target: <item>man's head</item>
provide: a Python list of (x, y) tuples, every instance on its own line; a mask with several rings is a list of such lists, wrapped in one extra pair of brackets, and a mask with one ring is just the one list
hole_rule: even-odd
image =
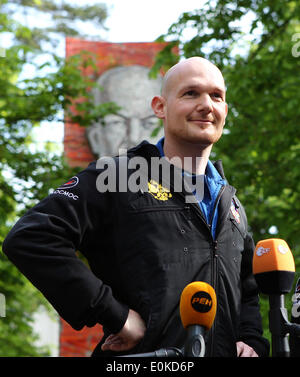
[(223, 77), (219, 69), (213, 64), (204, 58), (198, 57), (193, 57), (180, 62), (172, 67), (166, 74), (163, 80), (162, 90), (160, 96), (155, 96), (152, 101), (152, 108), (157, 117), (163, 120), (164, 125), (165, 135), (168, 139), (177, 143), (184, 143), (201, 145), (203, 147), (211, 145), (218, 141), (222, 134), (224, 124), (227, 113), (227, 105), (225, 101), (225, 85)]

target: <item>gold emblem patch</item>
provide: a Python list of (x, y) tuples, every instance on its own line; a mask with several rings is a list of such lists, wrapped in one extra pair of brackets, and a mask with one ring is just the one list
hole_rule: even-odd
[(172, 197), (172, 195), (169, 190), (157, 182), (153, 180), (150, 180), (148, 183), (148, 192), (156, 199), (160, 200), (165, 201)]

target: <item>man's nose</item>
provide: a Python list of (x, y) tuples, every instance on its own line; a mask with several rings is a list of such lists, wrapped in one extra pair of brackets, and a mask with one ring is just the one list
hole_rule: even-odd
[(213, 105), (212, 100), (209, 94), (207, 93), (203, 93), (199, 98), (197, 106), (197, 111), (200, 112), (209, 113), (213, 111)]
[(140, 138), (141, 122), (138, 118), (133, 118), (135, 117), (129, 119), (129, 141), (134, 145), (141, 141), (138, 139)]

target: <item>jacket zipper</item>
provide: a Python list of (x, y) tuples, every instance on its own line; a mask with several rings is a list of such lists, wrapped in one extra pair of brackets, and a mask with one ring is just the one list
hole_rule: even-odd
[[(217, 276), (218, 262), (217, 245), (218, 245), (217, 241), (213, 239), (212, 232), (211, 234), (212, 221), (208, 224), (202, 213), (197, 203), (197, 207), (195, 207), (197, 215), (198, 215), (207, 228), (211, 237), (212, 241), (212, 256), (211, 279), (211, 284), (215, 291), (217, 297)], [(209, 352), (210, 356), (213, 356), (213, 346), (215, 327), (215, 322), (214, 322), (211, 329), (210, 330), (210, 335), (209, 335), (211, 340), (210, 344), (210, 348)], [(225, 186), (222, 186), (217, 197), (213, 210), (212, 216), (211, 219), (213, 219), (213, 216), (217, 207), (217, 204), (223, 192), (224, 192)], [(190, 210), (190, 206), (186, 206), (186, 210)]]
[(213, 210), (211, 214), (210, 221), (210, 226), (212, 226), (212, 224), (214, 216), (219, 200), (225, 189), (225, 188), (224, 184), (220, 189), (214, 204)]
[[(218, 244), (216, 240), (213, 240), (212, 243), (212, 285), (215, 290), (216, 296), (217, 298), (217, 279), (218, 261), (217, 246)], [(211, 339), (210, 346), (210, 355), (212, 358), (213, 354), (214, 344), (215, 322), (214, 321), (212, 327), (210, 330), (210, 341)], [(216, 305), (218, 305), (218, 302), (216, 302)]]
[[(218, 259), (217, 248), (218, 244), (217, 240), (213, 239), (213, 237), (211, 233), (212, 241), (212, 285), (215, 290), (216, 296), (217, 297), (218, 296), (217, 291), (218, 265)], [(217, 206), (222, 195), (225, 189), (225, 185), (223, 185), (220, 189), (216, 199), (214, 205), (210, 220), (210, 229), (212, 226), (213, 220)], [(214, 343), (215, 323), (214, 321), (211, 329), (210, 334), (211, 341), (210, 346), (210, 356), (213, 356)], [(216, 305), (218, 304), (217, 302)]]

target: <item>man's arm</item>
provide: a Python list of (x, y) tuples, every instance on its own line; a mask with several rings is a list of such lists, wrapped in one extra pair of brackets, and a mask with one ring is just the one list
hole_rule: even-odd
[(133, 348), (141, 341), (144, 336), (146, 329), (145, 323), (138, 313), (130, 309), (129, 312), (128, 317), (124, 326), (120, 332), (116, 334), (112, 334), (107, 337), (101, 348), (103, 352), (104, 351), (112, 351), (116, 352), (127, 351)]
[[(76, 255), (83, 239), (91, 234), (95, 217), (100, 220), (107, 215), (106, 206), (104, 195), (97, 192), (95, 182), (95, 170), (79, 173), (79, 182), (77, 186), (71, 189), (63, 189), (43, 200), (18, 221), (6, 238), (3, 245), (3, 251), (16, 266), (44, 295), (57, 311), (74, 329), (79, 330), (86, 325), (90, 327), (99, 322), (113, 333), (118, 333), (123, 327), (127, 319), (129, 308), (114, 297), (111, 288), (98, 278), (91, 271)], [(95, 250), (100, 254), (104, 250)]]

